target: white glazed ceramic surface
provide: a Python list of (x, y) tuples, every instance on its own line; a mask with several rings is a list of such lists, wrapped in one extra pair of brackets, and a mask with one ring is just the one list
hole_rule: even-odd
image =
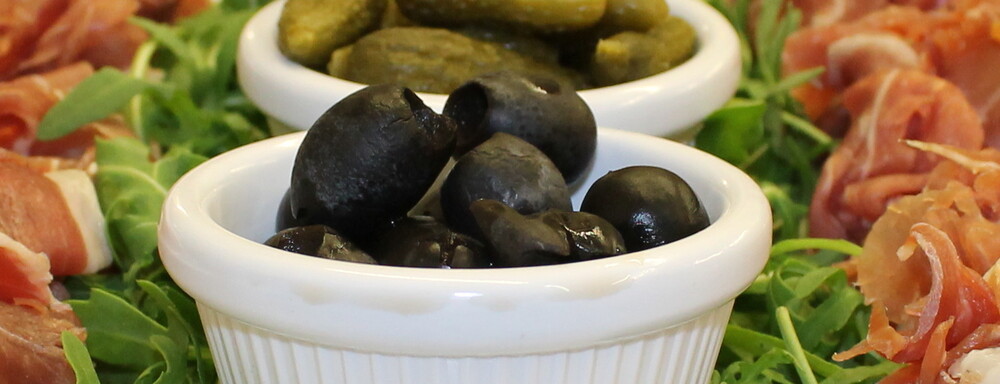
[[(672, 14), (685, 19), (697, 30), (699, 47), (695, 55), (682, 65), (660, 74), (619, 85), (581, 91), (580, 95), (592, 109), (598, 125), (684, 140), (691, 136), (690, 128), (730, 99), (736, 90), (740, 74), (739, 43), (736, 33), (725, 18), (701, 0), (668, 0)], [(339, 79), (304, 67), (285, 58), (277, 48), (277, 22), (284, 2), (275, 2), (265, 7), (248, 22), (240, 39), (237, 65), (239, 82), (248, 97), (266, 113), (282, 123), (297, 129), (307, 129), (325, 111), (338, 100), (362, 88), (364, 85)], [(447, 95), (418, 93), (422, 100), (439, 113), (446, 101)]]
[[(391, 379), (415, 373), (431, 375), (407, 379), (422, 383), (705, 383), (715, 359), (732, 300), (751, 283), (766, 261), (771, 237), (771, 218), (768, 204), (757, 185), (739, 170), (714, 157), (681, 144), (636, 133), (601, 128), (594, 166), (573, 198), (577, 208), (589, 184), (609, 171), (631, 165), (656, 165), (672, 170), (688, 181), (705, 205), (714, 224), (701, 232), (671, 244), (644, 251), (592, 261), (542, 267), (470, 270), (443, 270), (364, 265), (299, 256), (259, 244), (273, 233), (277, 206), (287, 188), (295, 152), (305, 132), (278, 137), (243, 147), (209, 160), (177, 181), (166, 200), (160, 224), (160, 254), (169, 273), (198, 303), (221, 371), (229, 383), (278, 382), (388, 383), (411, 382)], [(539, 372), (537, 380), (505, 380), (516, 372)], [(550, 367), (565, 367), (564, 372), (544, 373)]]

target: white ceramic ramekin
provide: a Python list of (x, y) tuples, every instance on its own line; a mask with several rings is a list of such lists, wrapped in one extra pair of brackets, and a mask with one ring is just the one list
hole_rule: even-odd
[(584, 384), (707, 383), (735, 297), (751, 283), (767, 259), (771, 238), (771, 217), (768, 203), (757, 185), (738, 169), (714, 157), (678, 143), (641, 134), (601, 128), (594, 165), (573, 197), (577, 208), (589, 184), (609, 171), (631, 165), (656, 165), (672, 170), (689, 182), (706, 207), (713, 222), (707, 229), (668, 245), (609, 258), (561, 265), (507, 269), (445, 270), (366, 265), (304, 257), (259, 244), (273, 233), (278, 203), (288, 186), (293, 159), (304, 133), (295, 133), (248, 145), (212, 159), (185, 175), (170, 191), (159, 224), (159, 250), (168, 272), (197, 302), (222, 381), (233, 384), (268, 383), (449, 383)]
[[(667, 0), (673, 14), (690, 22), (698, 34), (698, 50), (692, 58), (678, 67), (654, 76), (618, 85), (581, 91), (580, 95), (591, 107), (598, 125), (682, 140), (693, 137), (692, 127), (731, 98), (736, 89), (741, 72), (738, 37), (730, 24), (723, 16), (700, 0)], [(298, 129), (307, 129), (330, 106), (344, 97), (361, 89), (364, 85), (332, 77), (302, 66), (285, 58), (277, 48), (277, 22), (284, 2), (276, 2), (262, 8), (245, 26), (239, 44), (237, 64), (239, 82), (246, 95), (269, 116), (283, 124)], [(447, 95), (418, 93), (419, 97), (434, 110), (441, 112)]]

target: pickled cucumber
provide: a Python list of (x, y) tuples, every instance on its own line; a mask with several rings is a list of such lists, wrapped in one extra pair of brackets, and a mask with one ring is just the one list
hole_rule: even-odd
[(386, 8), (386, 0), (288, 0), (283, 9), (278, 23), (279, 33), (279, 48), (289, 59), (311, 67), (322, 67), (329, 59), (331, 54), (335, 49), (352, 43), (357, 39), (378, 27)]
[(332, 55), (327, 69), (332, 76), (365, 84), (392, 83), (402, 84), (417, 92), (448, 93), (470, 79), (482, 74), (504, 70), (508, 70), (527, 75), (549, 77), (577, 88), (583, 88), (582, 76), (543, 58), (539, 59), (506, 48), (500, 43), (474, 39), (449, 30), (423, 27), (401, 27), (378, 30), (360, 39), (353, 45), (339, 49)]
[(624, 31), (631, 31), (644, 32), (651, 29), (669, 17), (669, 8), (665, 0), (607, 0), (607, 8), (603, 17), (600, 22), (600, 29), (605, 33), (616, 33)]
[(521, 54), (541, 62), (558, 65), (559, 61), (559, 53), (555, 48), (544, 41), (535, 37), (497, 28), (469, 26), (454, 31), (472, 39), (500, 44), (504, 48)]
[(604, 15), (608, 0), (474, 0), (397, 0), (400, 9), (409, 18), (428, 25), (453, 26), (472, 24), (501, 24), (517, 29), (525, 28), (533, 31), (544, 32), (554, 32), (578, 30), (595, 25)]
[(380, 24), (380, 29), (395, 27), (417, 26), (417, 24), (402, 14), (395, 0), (387, 0), (387, 5)]
[(670, 17), (645, 33), (628, 31), (619, 33), (598, 42), (592, 61), (590, 70), (592, 78), (596, 86), (606, 86), (640, 79), (666, 71), (688, 59), (695, 49), (696, 39), (695, 31), (687, 22), (675, 17)]

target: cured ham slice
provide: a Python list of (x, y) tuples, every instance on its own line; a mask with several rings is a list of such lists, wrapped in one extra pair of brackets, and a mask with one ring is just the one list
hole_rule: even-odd
[(792, 4), (803, 13), (803, 26), (823, 26), (853, 21), (893, 5), (914, 7), (924, 10), (930, 10), (945, 7), (957, 1), (951, 0), (792, 0)]
[(168, 22), (176, 21), (185, 17), (193, 15), (209, 6), (209, 0), (139, 0), (140, 4), (138, 15), (144, 17), (159, 21)]
[(792, 95), (802, 102), (808, 115), (823, 129), (836, 136), (842, 136), (845, 125), (840, 98), (842, 90), (865, 76), (890, 68), (913, 68), (932, 73), (953, 83), (961, 89), (984, 122), (988, 145), (1000, 148), (1000, 73), (992, 69), (1000, 67), (1000, 2), (993, 0), (958, 0), (954, 1), (912, 1), (895, 3), (909, 3), (920, 7), (889, 6), (853, 21), (815, 26), (798, 31), (787, 39), (783, 54), (784, 72), (788, 74), (819, 66), (825, 66), (827, 71), (815, 81), (793, 90)]
[[(915, 315), (906, 316), (895, 323), (897, 329), (892, 328), (882, 302), (875, 299), (868, 338), (856, 347), (834, 357), (840, 360), (873, 350), (897, 362), (916, 362), (929, 359), (936, 367), (932, 371), (934, 376), (942, 369), (944, 362), (944, 351), (957, 345), (985, 324), (1000, 323), (1000, 310), (991, 291), (978, 273), (962, 264), (958, 252), (947, 233), (927, 223), (919, 222), (911, 227), (908, 237), (899, 249), (897, 256), (903, 264), (919, 253), (927, 262), (928, 267), (922, 280), (930, 280), (927, 294), (910, 304), (919, 304), (920, 308)], [(911, 277), (895, 271), (867, 272), (881, 274), (881, 279), (905, 280)], [(862, 283), (859, 276), (859, 283), (868, 299), (872, 285)], [(873, 257), (889, 258), (893, 255), (874, 255)], [(923, 371), (921, 377), (928, 377)]]
[(86, 339), (86, 332), (72, 311), (68, 309), (38, 311), (30, 308), (0, 302), (0, 383), (20, 383), (71, 384), (76, 382), (75, 374), (66, 359), (61, 342), (61, 333), (68, 330), (82, 340)]
[[(945, 159), (928, 174), (926, 189), (919, 194), (900, 198), (889, 206), (885, 214), (877, 220), (866, 240), (861, 254), (851, 259), (852, 269), (857, 271), (856, 281), (867, 301), (873, 307), (868, 337), (858, 346), (835, 357), (842, 359), (875, 350), (892, 360), (911, 364), (886, 378), (880, 383), (956, 383), (960, 373), (964, 382), (971, 382), (976, 373), (969, 374), (951, 366), (972, 351), (1000, 347), (1000, 288), (997, 273), (1000, 269), (1000, 223), (996, 220), (1000, 203), (1000, 152), (994, 149), (966, 150), (932, 143), (907, 143), (915, 148), (936, 154)], [(943, 381), (942, 377), (951, 377), (954, 381)]]
[(131, 131), (122, 120), (120, 116), (114, 116), (89, 124), (62, 138), (51, 141), (39, 141), (35, 139), (36, 128), (48, 110), (59, 101), (74, 87), (81, 81), (93, 73), (93, 69), (88, 63), (77, 63), (48, 73), (24, 76), (11, 81), (0, 83), (0, 148), (5, 148), (22, 155), (37, 155), (76, 158), (84, 157), (87, 152), (93, 145), (95, 137), (106, 138), (132, 135)]
[(0, 148), (0, 162), (11, 162), (31, 169), (37, 172), (44, 173), (52, 171), (67, 169), (77, 169), (85, 172), (92, 177), (96, 172), (96, 148), (90, 147), (78, 158), (69, 158), (50, 156), (24, 156), (2, 148)]
[(80, 61), (86, 61), (97, 67), (108, 65), (122, 68), (127, 67), (138, 45), (147, 38), (142, 29), (126, 21), (140, 8), (137, 0), (49, 0), (15, 1), (6, 0), (0, 3), (0, 10), (5, 16), (0, 23), (0, 29), (6, 32), (0, 40), (0, 80), (8, 79), (27, 74), (49, 71)]
[(41, 309), (46, 308), (55, 301), (49, 286), (53, 278), (49, 270), (50, 265), (47, 257), (43, 254), (31, 251), (27, 247), (4, 234), (0, 232), (0, 302), (5, 302), (11, 304), (26, 305)]
[(792, 0), (793, 5), (803, 12), (803, 25), (808, 26), (821, 26), (834, 24), (846, 21), (851, 21), (878, 10), (887, 6), (891, 3), (889, 0)]
[(59, 189), (73, 219), (78, 228), (83, 241), (85, 258), (85, 264), (82, 270), (76, 272), (66, 269), (66, 274), (95, 273), (108, 266), (112, 263), (112, 253), (104, 231), (105, 223), (94, 185), (89, 176), (83, 170), (68, 169), (48, 172), (43, 175), (53, 182)]
[(843, 135), (846, 125), (839, 117), (844, 113), (840, 101), (840, 94), (854, 82), (882, 70), (893, 68), (912, 68), (933, 72), (933, 63), (922, 43), (930, 32), (930, 17), (917, 8), (891, 6), (849, 23), (842, 23), (804, 28), (794, 33), (786, 40), (783, 55), (783, 73), (790, 74), (817, 67), (826, 67), (826, 71), (817, 79), (792, 91), (792, 95), (802, 103), (808, 116), (825, 130), (839, 137)]
[(899, 141), (905, 139), (947, 144), (960, 148), (979, 149), (983, 142), (983, 132), (979, 118), (958, 89), (946, 81), (917, 70), (893, 70), (867, 77), (854, 85), (844, 93), (844, 104), (852, 120), (852, 124), (842, 144), (833, 152), (824, 165), (810, 207), (810, 231), (814, 237), (845, 238), (859, 243), (863, 241), (872, 223), (882, 215), (887, 204), (900, 196), (919, 193), (926, 185), (927, 175), (940, 160), (937, 156), (909, 147)]
[(100, 214), (94, 189), (88, 177), (81, 170), (61, 171), (50, 178), (25, 167), (9, 162), (0, 161), (0, 192), (0, 231), (33, 251), (46, 254), (50, 261), (52, 274), (67, 275), (94, 272), (110, 264), (111, 258), (109, 248), (104, 237)]
[(80, 63), (40, 75), (30, 75), (0, 84), (0, 147), (6, 148), (25, 155), (29, 154), (31, 146), (34, 141), (36, 128), (47, 111), (78, 83), (93, 73), (93, 69), (89, 64)]
[(994, 69), (1000, 67), (1000, 4), (996, 1), (983, 1), (981, 2), (970, 2), (954, 12), (936, 14), (934, 25), (934, 31), (930, 37), (931, 49), (938, 75), (952, 82), (964, 92), (983, 120), (986, 133), (986, 144), (1000, 149), (1000, 73)]

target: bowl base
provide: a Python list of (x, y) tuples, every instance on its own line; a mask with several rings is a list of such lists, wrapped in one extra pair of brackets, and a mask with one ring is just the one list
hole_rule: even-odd
[(284, 384), (334, 383), (343, 384), (488, 384), (492, 383), (547, 384), (614, 384), (707, 383), (711, 375), (733, 305), (731, 301), (697, 318), (675, 327), (612, 344), (580, 350), (520, 356), (476, 357), (435, 357), (392, 355), (318, 345), (271, 332), (235, 319), (199, 303), (198, 307), (222, 384), (251, 384), (255, 383)]

